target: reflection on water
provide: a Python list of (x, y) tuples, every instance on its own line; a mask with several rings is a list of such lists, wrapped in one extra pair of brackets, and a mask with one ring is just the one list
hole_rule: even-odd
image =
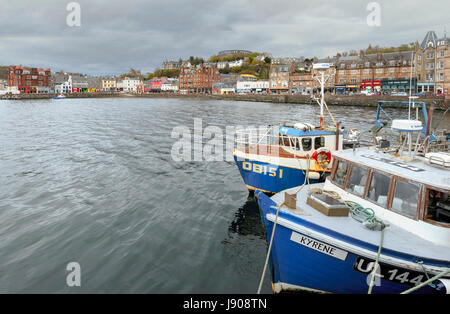
[(265, 239), (265, 232), (262, 224), (259, 210), (258, 205), (253, 193), (250, 193), (246, 202), (243, 206), (239, 208), (235, 215), (234, 219), (231, 223), (229, 227), (229, 231), (244, 236), (251, 235), (259, 237), (262, 239)]

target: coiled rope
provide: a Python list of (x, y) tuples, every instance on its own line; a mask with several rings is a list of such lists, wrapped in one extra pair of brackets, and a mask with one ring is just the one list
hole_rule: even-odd
[[(370, 208), (364, 208), (359, 204), (355, 202), (349, 201), (343, 201), (345, 205), (349, 208), (350, 214), (352, 218), (361, 223), (370, 230), (374, 231), (378, 230), (381, 231), (381, 236), (380, 243), (378, 247), (377, 255), (375, 263), (372, 271), (371, 278), (369, 285), (368, 294), (371, 294), (373, 287), (377, 270), (379, 266), (379, 261), (384, 240), (384, 234), (385, 228), (389, 225), (376, 218), (374, 210)], [(314, 188), (316, 189), (311, 189), (311, 193), (316, 194), (326, 194), (335, 199), (342, 201), (341, 197), (338, 193), (334, 191), (330, 191), (318, 188)]]

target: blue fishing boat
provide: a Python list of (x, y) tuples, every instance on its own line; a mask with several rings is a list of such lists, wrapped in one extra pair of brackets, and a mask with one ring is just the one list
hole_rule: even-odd
[(262, 192), (256, 192), (269, 247), (266, 262), (271, 271), (272, 286), (275, 293), (304, 290), (314, 292), (351, 294), (374, 293), (450, 293), (450, 157), (448, 143), (438, 151), (430, 142), (430, 124), (425, 120), (426, 132), (422, 138), (424, 126), (420, 120), (392, 120), (391, 130), (400, 134), (401, 141), (395, 147), (387, 140), (378, 140), (377, 145), (333, 152), (333, 163), (331, 174), (324, 183), (305, 185), (289, 189), (270, 198)]
[(56, 100), (60, 99), (64, 99), (67, 97), (63, 94), (58, 94), (60, 95), (54, 97), (52, 98)]
[(328, 64), (314, 64), (314, 69), (322, 75), (316, 79), (321, 83), (321, 99), (315, 99), (320, 107), (320, 127), (309, 123), (294, 123), (277, 126), (271, 126), (261, 129), (254, 129), (237, 130), (237, 136), (236, 147), (233, 152), (234, 159), (245, 184), (249, 191), (258, 190), (267, 193), (276, 193), (286, 189), (301, 185), (305, 182), (314, 183), (323, 182), (331, 169), (331, 152), (342, 149), (346, 143), (352, 145), (358, 142), (360, 133), (356, 130), (352, 130), (349, 137), (344, 138), (344, 130), (334, 119), (330, 112), (329, 113), (334, 125), (326, 127), (324, 117), (324, 107), (328, 109), (324, 97), (324, 85), (326, 81), (323, 73), (331, 66)]

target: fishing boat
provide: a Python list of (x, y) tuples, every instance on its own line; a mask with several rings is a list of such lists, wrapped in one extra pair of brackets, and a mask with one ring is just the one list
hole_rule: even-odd
[[(323, 182), (331, 169), (331, 152), (342, 149), (346, 143), (353, 145), (358, 141), (359, 132), (353, 129), (350, 137), (344, 139), (344, 129), (334, 119), (326, 104), (324, 94), (324, 87), (326, 80), (330, 78), (325, 78), (325, 71), (330, 68), (330, 64), (314, 64), (314, 70), (320, 74), (317, 78), (321, 85), (321, 99), (313, 98), (320, 105), (320, 126), (315, 126), (309, 122), (297, 123), (287, 123), (277, 126), (270, 126), (261, 130), (252, 128), (237, 131), (236, 147), (233, 152), (234, 159), (245, 184), (249, 191), (258, 190), (270, 194), (276, 193), (286, 189), (301, 185), (305, 182), (314, 183)], [(324, 111), (325, 106), (334, 125), (325, 127)]]
[(59, 94), (58, 96), (53, 97), (53, 99), (64, 99), (67, 97), (63, 94)]
[(276, 194), (271, 198), (257, 190), (256, 194), (268, 243), (268, 250), (264, 272), (270, 267), (273, 292), (278, 293), (288, 291), (307, 291), (323, 293), (357, 294), (370, 293), (384, 294), (399, 293), (418, 293), (431, 294), (450, 293), (450, 157), (448, 141), (441, 147), (431, 145), (430, 123), (427, 116), (424, 126), (421, 120), (411, 119), (411, 112), (408, 119), (392, 119), (390, 128), (394, 134), (400, 134), (400, 142), (394, 146), (388, 139), (377, 139), (377, 145), (334, 151), (331, 173), (324, 183), (298, 186)]

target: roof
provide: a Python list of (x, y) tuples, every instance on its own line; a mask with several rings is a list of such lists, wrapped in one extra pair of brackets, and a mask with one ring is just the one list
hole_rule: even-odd
[(436, 46), (437, 37), (435, 32), (433, 31), (428, 31), (426, 35), (420, 46), (423, 50), (427, 48), (431, 44), (434, 49)]
[(407, 159), (407, 153), (403, 153), (404, 157), (396, 157), (391, 154), (380, 152), (377, 153), (372, 147), (362, 147), (353, 152), (353, 149), (333, 152), (334, 156), (375, 169), (395, 175), (409, 180), (447, 190), (450, 190), (450, 170), (433, 166), (427, 163), (425, 158), (419, 157), (411, 161)]
[(296, 129), (285, 127), (280, 127), (279, 129), (279, 133), (294, 136), (313, 136), (330, 135), (334, 135), (337, 133), (317, 130), (309, 131), (304, 131)]

